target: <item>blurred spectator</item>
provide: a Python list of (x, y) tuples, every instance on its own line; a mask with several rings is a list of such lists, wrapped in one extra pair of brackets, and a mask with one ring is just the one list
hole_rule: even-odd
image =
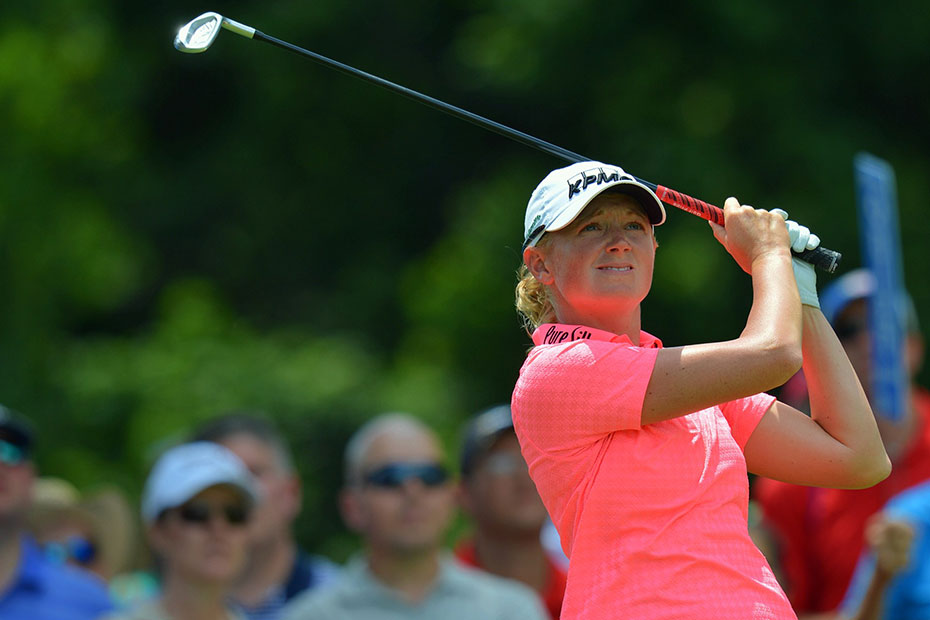
[(159, 588), (157, 577), (151, 570), (152, 559), (149, 550), (139, 529), (138, 512), (134, 510), (126, 496), (120, 489), (106, 486), (96, 489), (81, 499), (81, 505), (105, 527), (98, 550), (101, 575), (108, 575), (110, 594), (118, 609), (125, 609), (157, 595)]
[(866, 537), (868, 548), (861, 558), (843, 605), (844, 616), (856, 620), (924, 620), (930, 617), (930, 482), (926, 482), (898, 495), (890, 501), (879, 517), (870, 522)]
[(42, 477), (36, 481), (31, 508), (28, 517), (28, 528), (47, 556), (59, 562), (66, 562), (97, 574), (109, 584), (110, 598), (118, 608), (124, 608), (156, 595), (159, 589), (157, 579), (149, 572), (134, 570), (144, 548), (140, 544), (136, 517), (125, 494), (118, 488), (107, 486), (99, 488), (83, 496), (72, 484), (60, 478)]
[(375, 620), (408, 618), (429, 620), (486, 619), (532, 619), (546, 616), (537, 596), (527, 586), (462, 566), (440, 547), (454, 510), (454, 489), (443, 463), (443, 451), (435, 434), (415, 418), (402, 414), (384, 414), (367, 423), (352, 436), (345, 449), (346, 481), (340, 504), (346, 524), (363, 537), (365, 551), (351, 560), (336, 585), (302, 595), (284, 610), (287, 620), (314, 620), (318, 618), (360, 618)]
[(98, 577), (68, 565), (50, 560), (26, 532), (25, 527), (36, 475), (31, 456), (33, 441), (30, 426), (19, 416), (0, 404), (0, 617), (4, 620), (91, 620), (112, 609), (105, 585)]
[(119, 573), (129, 569), (137, 533), (129, 504), (122, 492), (114, 488), (103, 488), (82, 496), (74, 486), (60, 478), (42, 477), (36, 481), (32, 503), (28, 516), (28, 529), (49, 557), (89, 570), (107, 581)]
[(235, 453), (250, 470), (259, 486), (261, 501), (254, 511), (250, 525), (250, 556), (246, 568), (232, 589), (233, 598), (251, 620), (271, 620), (278, 617), (285, 603), (301, 592), (333, 581), (338, 574), (338, 566), (323, 557), (311, 555), (298, 548), (292, 527), (301, 509), (301, 482), (294, 467), (290, 449), (270, 421), (259, 415), (237, 413), (222, 416), (209, 421), (195, 432), (194, 439), (219, 443)]
[(110, 618), (114, 620), (240, 620), (244, 617), (226, 604), (226, 600), (233, 582), (243, 569), (247, 559), (248, 535), (247, 524), (256, 499), (253, 480), (243, 463), (227, 449), (209, 442), (196, 442), (176, 446), (163, 453), (154, 466), (145, 484), (141, 511), (147, 537), (160, 571), (162, 589), (160, 596)]
[(569, 559), (562, 547), (561, 537), (551, 518), (547, 514), (547, 518), (543, 526), (540, 538), (543, 546), (550, 558), (562, 572), (567, 573), (569, 565)]
[[(893, 422), (876, 411), (876, 418), (886, 450), (893, 463), (893, 469), (889, 477), (873, 487), (857, 490), (828, 489), (796, 486), (761, 478), (754, 480), (753, 494), (763, 513), (762, 525), (777, 551), (769, 560), (783, 576), (785, 589), (796, 612), (803, 618), (807, 614), (835, 612), (849, 584), (862, 547), (867, 520), (895, 494), (930, 478), (930, 393), (912, 382), (923, 361), (924, 347), (913, 305), (908, 298), (907, 334), (905, 344), (910, 396), (908, 410), (899, 422)], [(866, 270), (856, 270), (839, 278), (826, 287), (820, 297), (823, 312), (834, 328), (868, 395), (871, 386), (870, 337), (868, 326), (868, 299), (875, 289), (874, 278)], [(795, 393), (795, 406), (803, 409), (803, 375), (798, 375), (787, 384), (780, 397), (788, 403)]]
[(541, 532), (548, 515), (530, 476), (514, 430), (509, 405), (500, 405), (478, 413), (467, 425), (461, 455), (461, 477), (460, 498), (463, 509), (471, 518), (474, 528), (473, 538), (461, 542), (456, 549), (456, 556), (466, 564), (525, 583), (539, 593), (552, 618), (559, 618), (566, 582), (566, 574), (549, 556), (542, 544)]

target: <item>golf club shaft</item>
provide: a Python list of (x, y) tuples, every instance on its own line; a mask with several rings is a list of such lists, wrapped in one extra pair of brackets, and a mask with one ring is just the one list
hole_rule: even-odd
[[(311, 59), (330, 68), (372, 83), (445, 113), (572, 163), (591, 159), (520, 131), (434, 98), (271, 36), (237, 22), (223, 18), (223, 27), (242, 36), (262, 41)], [(724, 225), (724, 214), (720, 208), (672, 189), (633, 177), (638, 181), (651, 188), (663, 202), (720, 225)], [(794, 254), (799, 258), (831, 274), (835, 271), (841, 259), (841, 253), (821, 247)]]
[(368, 73), (268, 35), (256, 30), (254, 38), (310, 58), (324, 65), (341, 72), (370, 82), (440, 111), (517, 141), (570, 162), (585, 161), (590, 159), (562, 148), (458, 107)]

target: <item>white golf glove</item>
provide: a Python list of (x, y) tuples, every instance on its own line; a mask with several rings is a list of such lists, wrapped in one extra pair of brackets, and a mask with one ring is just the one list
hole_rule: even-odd
[[(820, 308), (816, 287), (816, 275), (813, 265), (793, 256), (792, 264), (796, 282), (802, 304)], [(774, 209), (770, 211), (779, 215), (785, 220), (788, 229), (791, 248), (794, 252), (802, 252), (806, 250), (812, 250), (819, 246), (820, 238), (806, 227), (788, 219), (788, 213), (781, 209)]]
[(770, 212), (777, 214), (785, 220), (789, 234), (791, 249), (795, 252), (799, 253), (808, 250), (812, 250), (819, 246), (820, 242), (820, 238), (814, 234), (805, 226), (801, 225), (794, 221), (788, 219), (788, 213), (781, 209), (772, 209)]

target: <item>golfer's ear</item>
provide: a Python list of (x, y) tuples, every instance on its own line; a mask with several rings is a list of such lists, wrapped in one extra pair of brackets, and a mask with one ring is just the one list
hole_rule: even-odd
[(547, 285), (553, 283), (553, 277), (547, 265), (547, 257), (544, 249), (537, 246), (530, 246), (525, 249), (523, 255), (524, 263), (529, 271), (540, 283)]

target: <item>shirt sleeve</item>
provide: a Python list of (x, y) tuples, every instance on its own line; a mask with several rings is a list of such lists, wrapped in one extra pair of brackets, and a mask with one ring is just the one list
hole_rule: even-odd
[(580, 447), (610, 432), (639, 429), (644, 398), (659, 349), (637, 347), (629, 344), (587, 340), (578, 340), (563, 345), (541, 346), (532, 351), (521, 372), (512, 401), (515, 419), (519, 418), (527, 434), (541, 447), (557, 445), (564, 448)]
[(768, 394), (761, 393), (753, 396), (732, 401), (722, 404), (720, 408), (730, 427), (731, 432), (741, 449), (745, 448), (746, 443), (766, 412), (770, 409), (776, 398)]

